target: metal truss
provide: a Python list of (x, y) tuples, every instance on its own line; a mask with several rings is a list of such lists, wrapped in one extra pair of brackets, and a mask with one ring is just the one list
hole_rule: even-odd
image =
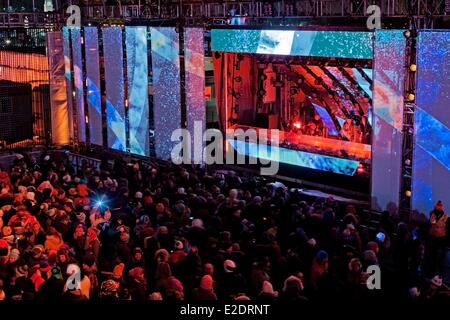
[[(296, 18), (361, 18), (370, 16), (373, 12), (367, 9), (372, 5), (376, 5), (380, 7), (382, 18), (397, 17), (415, 17), (433, 19), (450, 15), (450, 4), (448, 0), (292, 0), (270, 1), (238, 0), (234, 1), (202, 0), (159, 0), (155, 1), (133, 0), (133, 4), (120, 6), (92, 5), (85, 5), (81, 7), (83, 21), (89, 21), (111, 19), (120, 19), (124, 21), (139, 20), (184, 19), (193, 23), (223, 24), (231, 16), (248, 17), (247, 24), (252, 24), (259, 18), (271, 19), (278, 23), (277, 19)], [(64, 24), (65, 12), (61, 11), (52, 13), (35, 12), (31, 13), (16, 13), (10, 12), (0, 13), (0, 27), (52, 27), (56, 24)]]
[(412, 175), (414, 144), (414, 115), (416, 108), (415, 100), (416, 88), (416, 70), (410, 68), (412, 66), (416, 66), (416, 38), (417, 34), (416, 30), (413, 30), (409, 32), (410, 36), (407, 39), (405, 65), (406, 72), (404, 86), (403, 126), (402, 130), (403, 136), (402, 150), (401, 179), (400, 184), (399, 213), (402, 220), (410, 222), (412, 210), (411, 202), (412, 186)]

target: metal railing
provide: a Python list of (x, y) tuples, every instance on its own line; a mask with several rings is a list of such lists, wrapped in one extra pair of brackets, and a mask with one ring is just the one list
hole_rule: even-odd
[(43, 27), (47, 28), (54, 27), (62, 23), (64, 16), (58, 13), (36, 13), (38, 12), (31, 13), (27, 13), (21, 12), (19, 13), (0, 13), (0, 27), (4, 28), (25, 27), (35, 27), (39, 28)]
[[(213, 19), (226, 19), (233, 15), (238, 16), (246, 16), (250, 18), (315, 18), (326, 17), (330, 18), (363, 17), (368, 17), (372, 13), (367, 11), (368, 7), (374, 4), (380, 6), (382, 17), (442, 17), (450, 14), (450, 6), (447, 0), (293, 0), (271, 1), (253, 1), (249, 0), (233, 1), (221, 1), (197, 0), (185, 1), (179, 0), (167, 1), (159, 0), (147, 5), (144, 1), (134, 1), (141, 4), (105, 6), (101, 5), (81, 6), (81, 16), (84, 21), (91, 21), (109, 19), (121, 19), (125, 21), (136, 20), (178, 19), (183, 18), (200, 21), (209, 20), (215, 23)], [(0, 27), (55, 27), (63, 24), (68, 15), (63, 11), (48, 13), (38, 12), (26, 13), (22, 12), (18, 13), (10, 12), (0, 13)]]
[(224, 18), (229, 17), (231, 12), (238, 16), (261, 17), (364, 17), (371, 15), (367, 11), (368, 7), (374, 4), (380, 7), (382, 15), (386, 17), (396, 17), (413, 15), (418, 16), (430, 15), (437, 16), (444, 16), (450, 13), (450, 8), (446, 8), (444, 0), (314, 0), (254, 1), (242, 0), (244, 1), (190, 1), (156, 2), (151, 5), (97, 6), (82, 7), (83, 17), (88, 19), (105, 18), (139, 19), (192, 17), (203, 18)]

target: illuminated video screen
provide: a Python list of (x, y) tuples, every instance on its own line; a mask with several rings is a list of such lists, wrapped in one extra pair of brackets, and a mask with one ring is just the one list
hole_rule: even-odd
[(98, 145), (103, 145), (102, 128), (101, 92), (100, 91), (100, 68), (99, 64), (98, 31), (97, 27), (84, 27), (85, 41), (85, 51), (86, 71), (87, 93), (88, 112), (89, 120), (89, 137), (90, 143)]
[(414, 115), (415, 123), (412, 190), (412, 208), (420, 214), (429, 215), (436, 202), (440, 200), (447, 206), (450, 201), (449, 191), (450, 187), (450, 115), (449, 111), (450, 99), (450, 31), (421, 31), (418, 38), (417, 59), (417, 74), (416, 101), (417, 107)]
[(149, 112), (148, 89), (148, 69), (147, 46), (147, 27), (126, 27), (125, 31), (126, 41), (127, 66), (128, 86), (128, 106), (129, 128), (130, 150), (131, 153), (142, 155), (149, 155)]
[(114, 149), (122, 151), (126, 151), (125, 101), (124, 82), (123, 59), (122, 28), (118, 27), (106, 27), (102, 29), (103, 45), (104, 58), (105, 70), (106, 107), (107, 137), (107, 141), (108, 147)]
[(256, 30), (234, 29), (211, 29), (212, 51), (233, 52), (240, 52), (279, 55), (290, 55), (345, 58), (368, 59), (372, 59), (372, 33), (368, 32), (348, 31), (322, 31), (300, 30)]
[(372, 151), (372, 177), (371, 181), (372, 189), (372, 208), (380, 211), (387, 210), (395, 214), (399, 204), (402, 146), (403, 136), (402, 132), (403, 120), (403, 104), (405, 69), (404, 63), (405, 59), (405, 38), (402, 30), (377, 30), (376, 35), (373, 77), (374, 90), (373, 95), (373, 128)]
[(165, 27), (157, 28), (151, 27), (151, 34), (152, 68), (153, 76), (153, 101), (154, 115), (155, 137), (155, 152), (157, 157), (163, 159), (170, 159), (173, 144), (171, 140), (171, 136), (173, 131), (181, 127), (181, 103), (180, 80), (179, 43), (179, 35), (174, 28)]
[(82, 45), (81, 38), (81, 32), (80, 28), (71, 28), (72, 46), (72, 51), (73, 63), (74, 75), (75, 97), (75, 105), (77, 117), (77, 126), (78, 140), (81, 142), (86, 142), (86, 121), (85, 116), (84, 93), (83, 68), (82, 64), (83, 64), (82, 50), (81, 45)]

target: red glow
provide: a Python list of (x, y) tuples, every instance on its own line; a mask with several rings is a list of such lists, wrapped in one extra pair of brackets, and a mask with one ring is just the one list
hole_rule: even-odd
[(300, 129), (301, 127), (301, 123), (299, 122), (295, 122), (293, 125), (295, 128)]
[(359, 164), (357, 168), (357, 172), (360, 173), (364, 173), (364, 171), (365, 171), (363, 166), (361, 165), (363, 164)]

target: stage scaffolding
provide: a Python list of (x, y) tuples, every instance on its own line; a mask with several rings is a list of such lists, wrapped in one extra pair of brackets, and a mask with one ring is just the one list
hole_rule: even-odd
[[(435, 19), (445, 17), (450, 14), (450, 0), (293, 0), (271, 1), (255, 1), (243, 0), (239, 1), (179, 0), (135, 0), (131, 1), (123, 0), (121, 5), (101, 5), (99, 1), (81, 1), (82, 18), (84, 22), (109, 19), (119, 19), (124, 22), (136, 20), (145, 20), (182, 19), (187, 24), (199, 24), (203, 23), (213, 25), (227, 24), (230, 16), (247, 17), (246, 24), (252, 25), (268, 23), (268, 20), (275, 25), (294, 23), (296, 18), (364, 18), (369, 16), (373, 13), (367, 9), (372, 5), (378, 5), (381, 10), (382, 18), (407, 18), (414, 17), (428, 21), (424, 26), (431, 28)], [(67, 15), (62, 8), (52, 12), (0, 12), (0, 28), (23, 27), (43, 27), (51, 29), (57, 28), (64, 24)], [(81, 2), (68, 0), (68, 5), (72, 2), (76, 4)]]
[(417, 29), (413, 20), (411, 31), (405, 32), (406, 42), (406, 48), (405, 67), (408, 71), (405, 73), (404, 94), (403, 121), (403, 133), (401, 174), (400, 181), (399, 213), (402, 220), (407, 222), (411, 222), (412, 212), (411, 200), (412, 182), (413, 155), (414, 149), (414, 115), (416, 107), (415, 101), (416, 95), (416, 71), (413, 67), (417, 66), (417, 60), (416, 56), (417, 48)]

